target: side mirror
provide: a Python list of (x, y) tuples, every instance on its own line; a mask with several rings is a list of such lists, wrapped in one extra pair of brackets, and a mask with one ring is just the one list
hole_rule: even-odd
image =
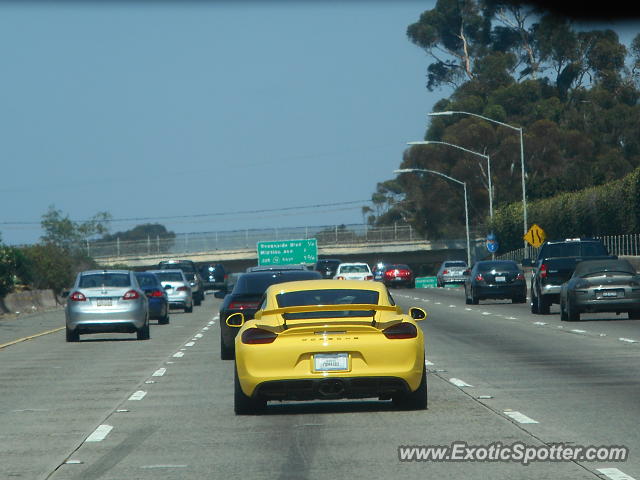
[(70, 290), (63, 290), (60, 295), (63, 298), (67, 298), (69, 296), (70, 292)]
[(165, 288), (163, 289), (168, 290), (172, 288), (172, 286), (168, 284), (163, 287)]
[(227, 326), (235, 328), (239, 328), (243, 326), (245, 321), (245, 318), (243, 313), (237, 312), (238, 313), (234, 313), (227, 317), (226, 322)]
[(413, 320), (419, 321), (423, 320), (427, 318), (427, 312), (424, 310), (420, 308), (416, 307), (412, 307), (409, 311), (409, 314)]
[(533, 266), (533, 262), (532, 259), (528, 258), (526, 258), (522, 260), (521, 265), (524, 267), (531, 267)]

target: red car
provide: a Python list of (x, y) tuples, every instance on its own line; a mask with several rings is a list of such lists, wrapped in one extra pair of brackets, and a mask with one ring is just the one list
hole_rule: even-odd
[(386, 286), (405, 286), (411, 288), (415, 288), (415, 277), (413, 272), (409, 266), (402, 264), (388, 265), (384, 272), (382, 280)]

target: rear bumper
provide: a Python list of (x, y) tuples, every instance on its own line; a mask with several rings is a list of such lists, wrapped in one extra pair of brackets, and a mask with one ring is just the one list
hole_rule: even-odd
[(303, 400), (352, 398), (368, 398), (375, 397), (388, 399), (397, 394), (406, 394), (411, 391), (405, 379), (394, 377), (379, 377), (329, 378), (280, 380), (281, 381), (268, 381), (261, 384), (255, 389), (253, 397), (268, 400)]
[(623, 298), (602, 300), (588, 299), (580, 299), (579, 297), (575, 297), (574, 304), (576, 309), (582, 312), (613, 312), (617, 313), (619, 312), (640, 311), (640, 299), (636, 298)]
[(520, 285), (488, 286), (479, 286), (473, 287), (478, 298), (483, 298), (502, 299), (520, 297), (526, 297), (526, 287), (525, 283)]
[(85, 310), (85, 311), (68, 308), (65, 313), (67, 328), (71, 330), (101, 332), (132, 332), (144, 326), (149, 311), (140, 304), (135, 307), (136, 308), (107, 310), (103, 312), (91, 310)]

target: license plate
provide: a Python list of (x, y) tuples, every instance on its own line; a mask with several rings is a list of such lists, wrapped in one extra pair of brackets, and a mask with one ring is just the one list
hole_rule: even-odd
[(506, 281), (506, 277), (502, 276), (496, 276), (495, 279), (496, 282), (504, 282)]
[(602, 297), (618, 297), (618, 292), (616, 291), (602, 291), (601, 293)]
[(110, 298), (106, 299), (97, 299), (97, 305), (98, 307), (103, 306), (112, 306), (112, 302)]
[(314, 371), (348, 371), (348, 353), (334, 353), (332, 354), (314, 354)]

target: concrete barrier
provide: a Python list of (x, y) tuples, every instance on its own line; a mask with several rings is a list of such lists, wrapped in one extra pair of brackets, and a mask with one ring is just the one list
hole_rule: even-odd
[(52, 290), (34, 290), (30, 291), (26, 291), (10, 293), (2, 299), (1, 306), (5, 313), (17, 313), (15, 312), (25, 313), (42, 310), (54, 308), (60, 305), (55, 296)]

